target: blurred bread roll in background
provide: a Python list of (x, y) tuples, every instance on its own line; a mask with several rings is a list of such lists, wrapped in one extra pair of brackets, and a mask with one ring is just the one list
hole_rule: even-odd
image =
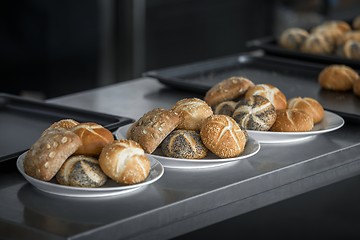
[(301, 45), (302, 45), (306, 38), (308, 37), (309, 33), (304, 29), (296, 27), (291, 27), (293, 28), (288, 28), (283, 31), (280, 35), (278, 41), (279, 45), (284, 48), (291, 50), (299, 50)]
[(318, 76), (318, 81), (321, 87), (325, 89), (339, 91), (345, 91), (352, 90), (353, 88), (353, 83), (359, 76), (357, 72), (353, 69), (352, 68), (345, 65), (337, 64), (333, 64), (326, 67), (322, 70), (321, 71)]

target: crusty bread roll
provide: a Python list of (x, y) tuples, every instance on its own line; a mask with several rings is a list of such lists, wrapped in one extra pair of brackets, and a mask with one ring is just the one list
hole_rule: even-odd
[(105, 146), (102, 151), (99, 157), (99, 163), (101, 168), (107, 176), (116, 182), (120, 184), (124, 184), (128, 185), (143, 182), (149, 175), (151, 167), (151, 164), (142, 147), (136, 142), (131, 140), (125, 139), (115, 140), (111, 143)]
[(106, 145), (114, 141), (114, 137), (111, 131), (110, 131), (101, 125), (93, 122), (88, 122), (84, 123), (81, 123), (70, 129), (79, 136), (82, 142), (82, 146), (79, 147), (75, 153), (76, 154), (86, 155), (91, 156), (98, 156), (101, 152), (102, 148)]
[(180, 116), (181, 120), (176, 129), (193, 130), (200, 130), (203, 120), (212, 115), (213, 111), (212, 109), (205, 101), (198, 98), (186, 98), (178, 101), (175, 104), (171, 109), (172, 111), (176, 112)]
[(287, 100), (285, 95), (281, 90), (274, 86), (270, 84), (257, 84), (249, 89), (245, 94), (245, 98), (250, 98), (251, 96), (258, 95), (262, 96), (266, 98), (272, 103), (276, 110), (285, 109), (287, 106)]
[(355, 95), (360, 97), (360, 77), (358, 77), (353, 83), (353, 92)]
[(311, 33), (305, 40), (300, 48), (300, 51), (305, 53), (316, 54), (329, 54), (333, 53), (335, 48), (335, 44), (332, 39), (327, 38), (326, 36), (320, 33)]
[(44, 130), (42, 134), (43, 134), (52, 129), (60, 129), (58, 128), (70, 129), (75, 126), (79, 124), (80, 123), (73, 119), (62, 119), (60, 120), (55, 122), (51, 124), (48, 128)]
[(225, 115), (232, 116), (234, 111), (237, 104), (237, 102), (233, 101), (225, 101), (220, 103), (214, 107), (214, 114), (221, 115)]
[(356, 41), (360, 41), (360, 30), (353, 30), (355, 31), (350, 31), (343, 34), (339, 39), (339, 45), (342, 44), (343, 44), (347, 41), (351, 40)]
[(318, 81), (321, 87), (328, 90), (345, 91), (352, 90), (354, 80), (358, 78), (359, 76), (357, 72), (353, 69), (352, 68), (345, 65), (333, 64), (326, 67), (320, 72), (318, 77)]
[(156, 108), (152, 110), (144, 114), (144, 115), (131, 125), (126, 134), (127, 139), (131, 139), (139, 143), (146, 153), (151, 153), (158, 147), (168, 134), (174, 130), (180, 123), (181, 118), (177, 113), (171, 110), (167, 110), (162, 108)]
[(328, 28), (330, 29), (325, 28), (321, 28), (314, 33), (318, 34), (322, 34), (325, 38), (326, 39), (330, 40), (332, 43), (334, 48), (336, 48), (337, 45), (341, 44), (343, 35), (344, 35), (344, 32), (337, 28)]
[(244, 151), (247, 141), (247, 132), (244, 130), (242, 130), (232, 117), (224, 115), (212, 115), (204, 121), (200, 133), (201, 139), (205, 146), (212, 152), (216, 155), (221, 158), (229, 158), (238, 156)]
[(45, 132), (30, 148), (26, 154), (24, 160), (23, 164), (25, 173), (34, 178), (45, 181), (50, 181), (56, 174), (60, 168), (67, 158), (71, 156), (82, 144), (81, 140), (78, 135), (69, 130), (63, 129), (52, 129)]
[(239, 101), (234, 112), (232, 116), (234, 120), (238, 123), (241, 128), (248, 130), (252, 130), (265, 131), (269, 130), (271, 126), (272, 126), (276, 119), (276, 112), (275, 108), (271, 102), (266, 98), (259, 95), (255, 95), (248, 98)]
[(56, 178), (59, 184), (78, 187), (87, 187), (92, 188), (99, 187), (105, 184), (107, 180), (107, 177), (100, 167), (99, 163), (97, 159), (93, 157), (82, 155), (73, 155), (68, 158), (63, 164), (58, 172), (57, 171)]
[(349, 59), (360, 60), (360, 41), (351, 40), (347, 40), (346, 42), (338, 47), (337, 50), (336, 54), (339, 56), (341, 56)]
[(212, 107), (222, 102), (235, 99), (240, 97), (244, 95), (247, 90), (255, 84), (250, 80), (244, 77), (238, 76), (234, 76), (223, 80), (216, 84), (206, 92), (204, 99), (208, 104)]
[(293, 28), (288, 28), (283, 31), (280, 35), (279, 40), (278, 38), (278, 43), (281, 47), (292, 50), (299, 50), (300, 47), (303, 43), (309, 34), (307, 30), (297, 27), (291, 27)]
[(199, 159), (204, 158), (207, 154), (208, 150), (202, 142), (200, 135), (197, 131), (191, 130), (175, 130), (169, 134), (164, 140), (161, 144), (161, 148), (164, 155), (170, 157), (176, 158), (195, 159)]
[(303, 111), (312, 117), (313, 119), (314, 124), (319, 123), (324, 117), (324, 109), (323, 107), (316, 99), (308, 97), (296, 97), (288, 100), (288, 109), (297, 109)]
[(306, 113), (300, 110), (294, 109), (285, 109), (281, 110), (277, 110), (277, 118), (275, 122), (270, 129), (270, 131), (277, 132), (305, 132), (310, 131), (313, 127), (314, 125), (312, 117)]
[(311, 29), (311, 33), (316, 32), (320, 30), (338, 29), (344, 33), (352, 30), (351, 25), (346, 22), (347, 21), (339, 20), (327, 20), (322, 23), (317, 25), (313, 28)]

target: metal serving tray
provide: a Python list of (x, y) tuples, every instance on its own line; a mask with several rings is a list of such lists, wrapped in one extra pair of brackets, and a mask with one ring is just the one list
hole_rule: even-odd
[(133, 119), (125, 117), (111, 115), (89, 111), (47, 103), (40, 101), (31, 100), (12, 95), (0, 93), (0, 162), (16, 158), (30, 147), (39, 137), (42, 132), (54, 122), (66, 118), (71, 118), (80, 122), (95, 122), (102, 125), (106, 128), (113, 132), (119, 127), (133, 122)]
[(263, 51), (253, 51), (255, 52), (242, 53), (238, 55), (225, 57), (207, 61), (146, 72), (142, 75), (155, 78), (162, 83), (169, 86), (189, 91), (193, 91), (204, 94), (214, 85), (222, 80), (231, 76), (244, 76), (251, 80), (256, 84), (265, 83), (271, 84), (279, 88), (289, 98), (301, 96), (304, 97), (312, 97), (316, 99), (323, 105), (325, 109), (336, 113), (344, 117), (360, 120), (360, 97), (356, 97), (351, 91), (347, 92), (338, 92), (321, 89), (318, 83), (318, 76), (320, 72), (326, 65), (306, 62), (274, 56), (264, 54)]

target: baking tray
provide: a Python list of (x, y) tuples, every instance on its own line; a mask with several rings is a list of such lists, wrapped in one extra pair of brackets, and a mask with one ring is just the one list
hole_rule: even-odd
[(360, 69), (360, 61), (358, 60), (350, 59), (339, 56), (333, 55), (329, 55), (313, 54), (301, 52), (299, 51), (286, 49), (278, 45), (276, 37), (265, 37), (263, 38), (257, 39), (249, 41), (246, 45), (251, 49), (260, 49), (264, 50), (267, 54), (272, 55), (307, 61), (318, 63), (328, 64), (342, 64), (346, 65), (355, 69)]
[(62, 119), (71, 118), (79, 122), (95, 122), (102, 125), (106, 128), (113, 132), (119, 127), (133, 122), (134, 120), (130, 118), (89, 111), (70, 107), (62, 106), (34, 100), (27, 99), (17, 96), (4, 93), (0, 93), (0, 163), (12, 159), (16, 158), (25, 151), (38, 139), (42, 132), (54, 122)]
[(321, 70), (328, 65), (295, 60), (271, 55), (267, 55), (262, 51), (253, 51), (211, 60), (173, 67), (150, 71), (143, 73), (144, 76), (155, 78), (162, 83), (168, 86), (189, 91), (194, 91), (205, 95), (206, 91), (214, 85), (222, 80), (232, 76), (243, 76), (251, 80), (256, 84), (267, 83), (274, 85), (284, 92), (287, 98), (298, 97), (298, 96), (315, 98), (323, 105), (325, 109), (336, 113), (344, 117), (360, 120), (360, 98), (354, 95), (351, 91), (347, 92), (338, 92), (322, 89), (318, 83), (318, 76)]

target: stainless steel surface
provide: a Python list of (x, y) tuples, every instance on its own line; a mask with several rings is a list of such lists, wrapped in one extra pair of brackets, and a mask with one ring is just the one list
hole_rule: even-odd
[[(145, 188), (127, 195), (90, 199), (79, 199), (53, 196), (36, 190), (16, 171), (2, 172), (0, 176), (0, 227), (1, 237), (12, 239), (67, 239), (168, 239), (200, 228), (309, 191), (360, 174), (360, 126), (358, 122), (345, 121), (345, 125), (338, 130), (320, 135), (305, 141), (291, 144), (263, 144), (258, 154), (243, 161), (215, 168), (191, 170), (166, 169), (161, 179)], [(203, 97), (192, 93), (169, 89), (152, 79), (144, 78), (48, 100), (50, 102), (124, 116), (137, 119), (147, 111), (155, 107), (171, 107), (177, 100), (187, 97)]]

